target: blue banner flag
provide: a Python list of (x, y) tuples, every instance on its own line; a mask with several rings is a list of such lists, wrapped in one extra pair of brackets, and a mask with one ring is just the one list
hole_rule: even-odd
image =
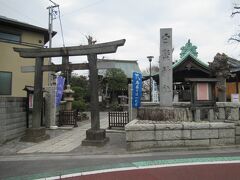
[(135, 108), (139, 108), (141, 104), (142, 88), (142, 75), (141, 73), (133, 72), (132, 85), (132, 107)]
[(56, 95), (56, 105), (59, 106), (60, 104), (60, 102), (62, 98), (64, 88), (65, 78), (61, 76), (58, 76), (57, 79), (57, 86), (56, 90), (57, 88)]

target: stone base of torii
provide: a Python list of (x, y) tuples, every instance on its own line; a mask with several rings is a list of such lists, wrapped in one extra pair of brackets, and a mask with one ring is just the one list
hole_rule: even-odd
[(86, 139), (83, 140), (82, 143), (83, 146), (102, 146), (106, 144), (109, 140), (109, 139), (110, 138), (106, 137), (106, 133), (105, 129), (100, 129), (96, 130), (92, 129), (88, 129), (86, 132)]
[(40, 128), (28, 128), (25, 133), (25, 134), (21, 139), (21, 141), (30, 142), (37, 142), (35, 143), (40, 142), (48, 139), (51, 137), (47, 134), (46, 133), (46, 128), (42, 127), (38, 127)]
[[(42, 90), (43, 84), (43, 71), (52, 71), (57, 68), (52, 65), (44, 66), (43, 63), (44, 58), (55, 57), (78, 56), (87, 55), (88, 57), (89, 64), (71, 64), (71, 69), (89, 69), (90, 76), (90, 94), (91, 124), (91, 128), (86, 131), (86, 139), (81, 143), (84, 145), (89, 145), (100, 146), (105, 144), (108, 140), (105, 130), (101, 129), (100, 128), (99, 110), (98, 99), (98, 89), (96, 85), (98, 82), (97, 55), (100, 54), (115, 53), (118, 47), (125, 45), (125, 39), (121, 40), (98, 44), (92, 44), (90, 41), (89, 45), (69, 47), (53, 48), (40, 48), (36, 49), (24, 48), (14, 48), (15, 51), (18, 52), (21, 57), (26, 58), (35, 58), (35, 66), (34, 89), (33, 116), (32, 128), (27, 129), (26, 134), (23, 139), (24, 141), (38, 142), (44, 140), (50, 137), (45, 133), (45, 128), (41, 127), (41, 114), (43, 98), (43, 94)], [(56, 67), (60, 70), (69, 70), (70, 68), (69, 64)]]

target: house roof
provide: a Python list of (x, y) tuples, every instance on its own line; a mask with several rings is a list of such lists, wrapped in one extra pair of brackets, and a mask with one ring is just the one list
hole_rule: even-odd
[[(17, 20), (5, 17), (6, 16), (0, 16), (0, 25), (5, 25), (20, 29), (25, 30), (31, 31), (33, 32), (42, 33), (44, 36), (44, 44), (46, 44), (49, 40), (49, 36), (48, 29), (47, 29), (40, 27), (32, 25), (27, 23), (21, 22)], [(56, 35), (57, 32), (53, 31), (52, 36)]]
[[(102, 60), (98, 60), (100, 61), (104, 61), (107, 65), (107, 63), (111, 63), (111, 67), (114, 68), (115, 68), (123, 70), (127, 77), (128, 78), (132, 78), (132, 74), (133, 72), (137, 72), (141, 73), (141, 71), (138, 65), (137, 60), (120, 60), (108, 59), (104, 59)], [(98, 75), (105, 76), (107, 69), (99, 69), (98, 71)]]
[(188, 53), (187, 51), (185, 55), (184, 53), (184, 56), (179, 60), (175, 63), (173, 65), (173, 69), (177, 69), (175, 68), (177, 67), (188, 59), (189, 56), (192, 57), (192, 58), (196, 63), (205, 68), (209, 69), (209, 65), (206, 64), (195, 56), (196, 55), (191, 54), (193, 53), (189, 51)]
[(232, 72), (236, 72), (240, 71), (240, 61), (237, 60), (232, 58), (228, 57), (228, 60), (227, 61), (230, 66), (230, 71)]

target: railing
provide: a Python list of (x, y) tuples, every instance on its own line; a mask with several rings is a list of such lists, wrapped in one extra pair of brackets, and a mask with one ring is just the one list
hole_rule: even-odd
[(189, 90), (179, 90), (179, 101), (191, 101), (191, 91)]
[(109, 125), (109, 129), (111, 129), (113, 127), (125, 127), (125, 125), (129, 123), (129, 113), (124, 111), (125, 112), (110, 112), (108, 113)]
[(77, 124), (77, 116), (76, 112), (72, 111), (71, 111), (61, 110), (63, 111), (59, 111), (59, 124), (60, 126), (67, 125), (74, 125), (74, 127), (75, 127), (79, 126)]

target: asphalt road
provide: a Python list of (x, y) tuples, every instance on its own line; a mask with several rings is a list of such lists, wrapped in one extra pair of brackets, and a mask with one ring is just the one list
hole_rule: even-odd
[(42, 177), (52, 176), (66, 174), (75, 172), (92, 170), (97, 169), (105, 169), (114, 167), (118, 164), (123, 166), (133, 162), (146, 161), (158, 160), (177, 159), (200, 158), (217, 157), (240, 157), (240, 150), (232, 148), (234, 149), (222, 149), (195, 151), (188, 151), (166, 152), (143, 153), (137, 154), (113, 155), (91, 155), (69, 154), (40, 154), (8, 156), (0, 156), (0, 179), (20, 179), (18, 178), (26, 179), (30, 179)]
[(79, 179), (84, 180), (120, 180), (124, 179), (125, 180), (131, 180), (135, 179), (140, 180), (206, 180), (204, 179), (211, 180), (239, 180), (240, 173), (239, 168), (240, 170), (240, 164), (220, 164), (202, 165), (180, 166), (171, 167), (155, 168), (145, 169), (131, 170), (112, 172), (96, 174), (77, 176), (76, 177), (64, 178), (64, 180), (75, 180)]

